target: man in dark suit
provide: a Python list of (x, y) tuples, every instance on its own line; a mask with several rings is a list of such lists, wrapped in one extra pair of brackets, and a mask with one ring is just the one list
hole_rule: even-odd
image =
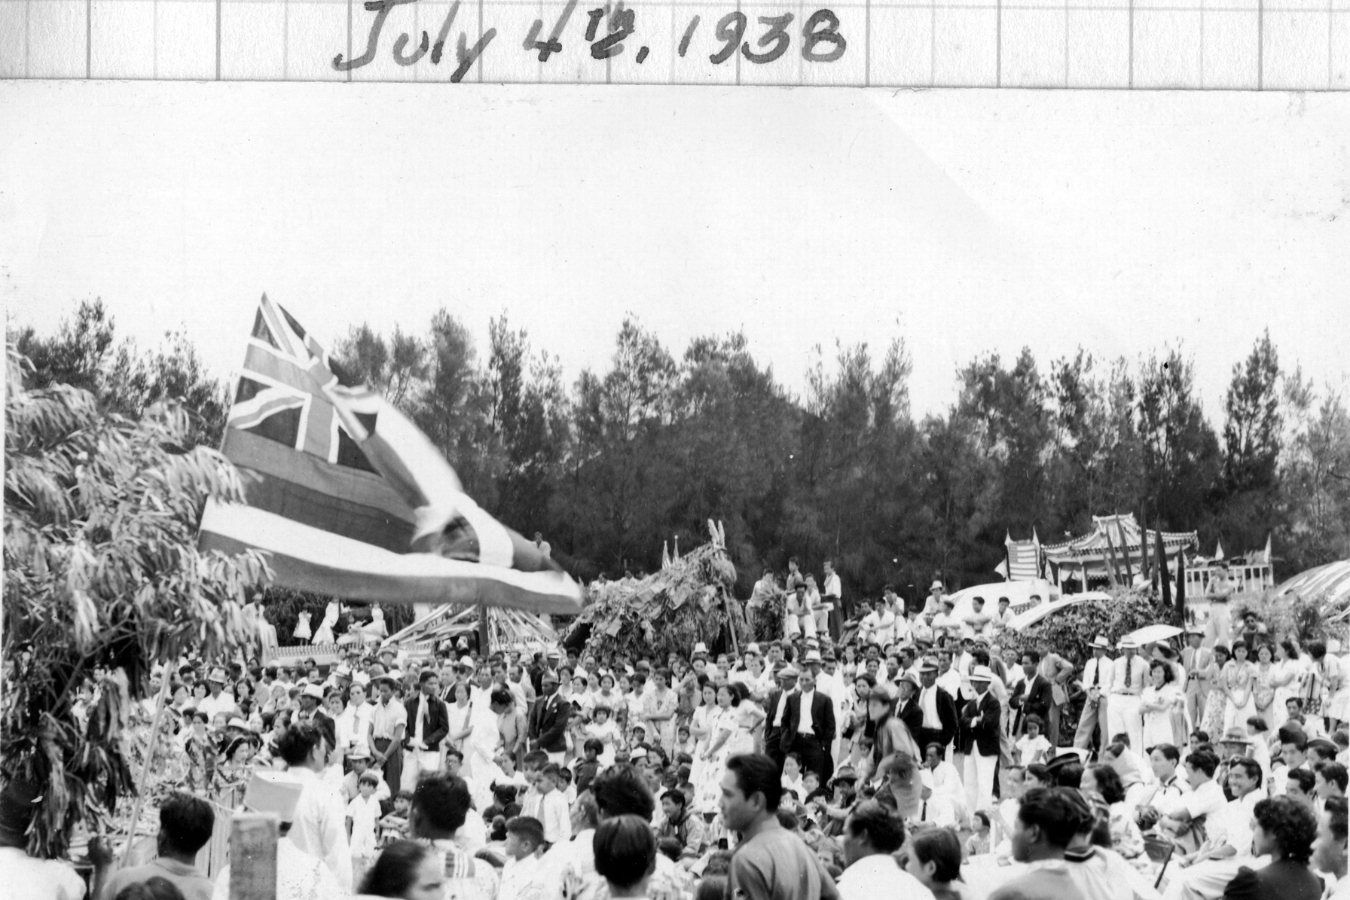
[(407, 715), (404, 763), (402, 778), (404, 787), (415, 785), (421, 774), (435, 774), (440, 768), (440, 743), (448, 735), (448, 714), (444, 702), (439, 699), (439, 676), (434, 669), (424, 669), (419, 678), (419, 693), (404, 703)]
[(966, 703), (960, 719), (961, 733), (959, 748), (965, 759), (964, 782), (971, 810), (988, 809), (992, 804), (992, 795), (1001, 741), (1000, 727), (1001, 705), (990, 689), (993, 677), (992, 672), (987, 666), (977, 665), (971, 671), (969, 678), (975, 696)]
[(571, 705), (558, 694), (559, 680), (557, 673), (546, 669), (541, 678), (541, 694), (532, 711), (529, 726), (529, 736), (533, 747), (548, 754), (551, 762), (562, 764), (566, 749), (565, 735), (571, 709)]
[(1041, 658), (1039, 652), (1031, 649), (1023, 653), (1021, 663), (1025, 678), (1017, 687), (1010, 698), (1010, 706), (1018, 711), (1014, 727), (1014, 734), (1019, 735), (1023, 733), (1026, 718), (1033, 714), (1039, 716), (1044, 722), (1048, 722), (1050, 709), (1054, 702), (1052, 682), (1039, 673)]
[(777, 673), (778, 687), (769, 692), (764, 707), (767, 717), (765, 723), (765, 752), (775, 761), (781, 773), (787, 751), (783, 749), (782, 740), (786, 715), (786, 701), (796, 689), (799, 672), (794, 666), (787, 665)]
[(944, 749), (956, 738), (958, 729), (958, 716), (955, 702), (949, 693), (936, 684), (938, 669), (936, 661), (927, 658), (920, 668), (920, 688), (914, 699), (917, 710), (918, 731), (911, 729), (921, 750), (925, 753), (929, 744), (937, 744)]
[(832, 700), (827, 696), (815, 690), (815, 675), (809, 669), (800, 673), (797, 690), (788, 696), (780, 741), (781, 753), (795, 752), (801, 757), (803, 770), (817, 772), (822, 786), (828, 782), (833, 773), (831, 748), (836, 728)]

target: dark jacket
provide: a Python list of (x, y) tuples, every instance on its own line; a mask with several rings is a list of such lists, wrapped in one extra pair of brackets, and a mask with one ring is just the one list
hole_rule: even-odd
[(1053, 686), (1051, 682), (1038, 673), (1032, 678), (1019, 683), (1010, 698), (1010, 706), (1019, 711), (1014, 731), (1018, 733), (1023, 732), (1023, 725), (1026, 717), (1033, 714), (1040, 716), (1044, 721), (1048, 722), (1049, 712), (1053, 702)]
[[(937, 742), (947, 747), (957, 736), (959, 725), (957, 708), (954, 699), (941, 686), (936, 686), (936, 705), (941, 727)], [(926, 742), (932, 742), (933, 737), (931, 733), (921, 736), (923, 730), (923, 707), (921, 702), (922, 694), (925, 688), (920, 687), (901, 713), (901, 718), (909, 727), (916, 740), (920, 745), (920, 751), (926, 753), (927, 747), (922, 745)]]
[[(424, 727), (423, 742), (428, 750), (435, 749), (448, 734), (448, 717), (445, 705), (438, 697), (428, 697), (427, 718)], [(416, 720), (421, 693), (404, 702), (407, 715), (407, 725), (405, 731), (405, 747), (412, 740), (416, 729)]]
[(536, 742), (540, 749), (552, 753), (563, 752), (566, 748), (565, 736), (572, 706), (560, 696), (556, 690), (551, 696), (539, 698), (532, 712), (529, 727), (530, 738)]
[(782, 688), (774, 688), (766, 698), (764, 707), (767, 717), (764, 725), (765, 729), (765, 742), (766, 752), (773, 752), (767, 748), (778, 747), (784, 727), (787, 723), (787, 711), (784, 712), (783, 722), (778, 726), (774, 727), (774, 718), (783, 693)]
[(1226, 900), (1318, 900), (1323, 890), (1322, 880), (1310, 870), (1307, 865), (1289, 860), (1282, 860), (1270, 864), (1258, 870), (1242, 867), (1225, 889), (1223, 896)]
[[(814, 690), (811, 708), (812, 731), (827, 749), (835, 736), (835, 724), (833, 706), (830, 698), (818, 690)], [(783, 751), (787, 753), (796, 735), (801, 718), (801, 705), (802, 695), (800, 691), (794, 691), (789, 697), (783, 719), (783, 728), (780, 740)]]
[(966, 705), (961, 718), (961, 728), (960, 749), (962, 753), (970, 754), (973, 748), (978, 748), (979, 755), (986, 756), (998, 755), (1000, 748), (1000, 726), (1001, 706), (991, 691), (986, 691), (983, 697), (970, 700)]

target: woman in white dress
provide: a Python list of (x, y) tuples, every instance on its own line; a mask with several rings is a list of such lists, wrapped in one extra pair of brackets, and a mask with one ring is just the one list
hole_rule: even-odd
[(1265, 639), (1255, 645), (1255, 684), (1253, 693), (1256, 715), (1265, 720), (1267, 724), (1276, 727), (1276, 683), (1283, 675), (1284, 669), (1274, 658), (1275, 654), (1273, 644)]
[(472, 731), (472, 719), (473, 707), (470, 687), (467, 682), (457, 681), (451, 688), (450, 701), (447, 705), (448, 721), (448, 733), (445, 742), (447, 746), (463, 752), (463, 742)]
[(314, 634), (311, 643), (316, 644), (323, 644), (334, 643), (336, 639), (334, 629), (337, 624), (340, 614), (340, 603), (335, 599), (327, 604), (324, 615), (319, 627)]
[(1274, 691), (1271, 721), (1267, 721), (1271, 731), (1277, 731), (1288, 719), (1287, 700), (1304, 695), (1301, 691), (1305, 681), (1306, 660), (1300, 657), (1297, 647), (1291, 639), (1285, 638), (1275, 645), (1275, 664), (1278, 670), (1272, 680)]
[(1244, 639), (1238, 638), (1232, 645), (1233, 658), (1224, 665), (1224, 694), (1226, 698), (1222, 733), (1226, 734), (1235, 728), (1245, 732), (1247, 718), (1255, 713), (1254, 690), (1256, 686), (1256, 672), (1254, 664), (1249, 661), (1249, 649)]
[(743, 683), (737, 682), (719, 687), (717, 693), (717, 702), (721, 712), (718, 717), (715, 734), (709, 749), (704, 756), (707, 767), (705, 771), (705, 782), (720, 793), (719, 785), (724, 774), (727, 760), (734, 755), (754, 752), (754, 731), (766, 718), (765, 711), (749, 700), (749, 691)]
[(719, 708), (716, 701), (717, 689), (711, 682), (705, 682), (701, 689), (700, 702), (693, 712), (689, 725), (690, 733), (695, 742), (690, 778), (690, 782), (696, 786), (701, 785), (705, 763), (703, 756), (710, 745), (713, 734), (712, 731)]
[(1174, 713), (1184, 702), (1184, 698), (1176, 683), (1172, 666), (1166, 660), (1156, 659), (1151, 662), (1149, 673), (1149, 683), (1141, 693), (1140, 706), (1143, 723), (1142, 737), (1144, 748), (1165, 744), (1177, 745), (1184, 742), (1185, 735), (1175, 735)]

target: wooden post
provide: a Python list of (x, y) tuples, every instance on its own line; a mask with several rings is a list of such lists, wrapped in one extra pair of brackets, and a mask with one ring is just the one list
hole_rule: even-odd
[(125, 867), (136, 839), (136, 828), (145, 794), (146, 785), (158, 742), (158, 733), (166, 704), (166, 700), (171, 680), (171, 671), (167, 665), (161, 677), (161, 686), (156, 702), (156, 710), (153, 718), (146, 755), (137, 784), (135, 800), (133, 804), (130, 829), (119, 867)]
[(486, 605), (480, 605), (479, 610), (479, 649), (480, 657), (486, 658), (491, 653), (490, 642), (490, 632), (488, 618), (490, 608)]
[(277, 858), (279, 834), (279, 820), (275, 814), (239, 813), (234, 816), (231, 822), (229, 900), (277, 900)]

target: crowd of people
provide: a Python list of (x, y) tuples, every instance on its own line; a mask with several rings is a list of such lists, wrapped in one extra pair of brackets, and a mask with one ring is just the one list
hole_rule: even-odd
[[(793, 564), (782, 638), (714, 654), (702, 643), (663, 658), (599, 658), (587, 649), (477, 653), (461, 642), (416, 659), (387, 644), (374, 654), (355, 648), (329, 666), (183, 665), (154, 673), (168, 700), (159, 716), (163, 765), (180, 769), (182, 789), (162, 799), (155, 852), (114, 871), (105, 845), (90, 843), (92, 900), (230, 898), (229, 821), (234, 810), (273, 811), (282, 825), (277, 852), (278, 900), (353, 896), (503, 900), (908, 898), (915, 900), (1220, 900), (1350, 898), (1345, 855), (1350, 666), (1323, 642), (1270, 633), (1256, 615), (1190, 629), (1183, 636), (1142, 645), (1096, 636), (1087, 659), (1068, 658), (1052, 646), (1006, 650), (1007, 598), (976, 599), (962, 616), (937, 582), (924, 602), (907, 605), (889, 587), (878, 600), (844, 603), (837, 574), (827, 566), (821, 594)], [(23, 803), (0, 801), (0, 873), (38, 865), (21, 857)]]

